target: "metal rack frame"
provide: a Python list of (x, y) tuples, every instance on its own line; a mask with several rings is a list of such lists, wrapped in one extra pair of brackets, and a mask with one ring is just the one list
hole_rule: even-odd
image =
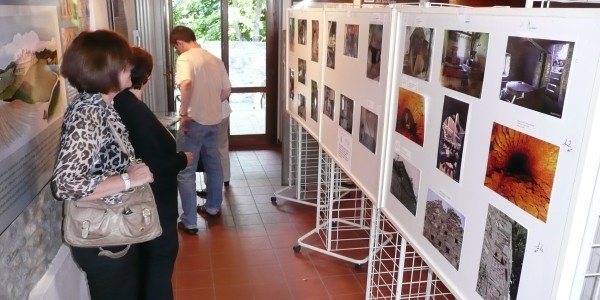
[(395, 299), (399, 300), (408, 299), (440, 299), (455, 300), (455, 296), (448, 290), (444, 284), (420, 256), (401, 235), (393, 224), (382, 211), (378, 211), (375, 217), (372, 244), (371, 260), (369, 265), (367, 289), (367, 299)]
[(278, 199), (286, 200), (316, 207), (316, 200), (318, 196), (318, 176), (319, 160), (318, 155), (320, 148), (318, 141), (311, 136), (299, 123), (290, 117), (289, 144), (289, 169), (288, 178), (289, 186), (274, 192), (271, 198), (272, 204), (276, 204)]
[(358, 270), (369, 259), (370, 243), (370, 235), (373, 213), (376, 209), (372, 203), (332, 159), (324, 151), (320, 149), (319, 188), (319, 196), (317, 206), (317, 216), (316, 227), (298, 239), (298, 244), (293, 248), (296, 253), (303, 247), (353, 263)]

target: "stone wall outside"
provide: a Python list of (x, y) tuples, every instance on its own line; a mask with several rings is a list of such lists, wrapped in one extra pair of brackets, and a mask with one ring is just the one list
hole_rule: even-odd
[(0, 236), (0, 281), (3, 286), (0, 290), (0, 300), (11, 300), (26, 299), (33, 288), (46, 272), (50, 263), (56, 255), (62, 243), (61, 225), (62, 217), (62, 203), (54, 199), (48, 183), (31, 203)]

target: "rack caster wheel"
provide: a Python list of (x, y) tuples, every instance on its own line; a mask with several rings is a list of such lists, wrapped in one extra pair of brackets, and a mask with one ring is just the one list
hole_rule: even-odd
[(275, 205), (277, 204), (277, 198), (274, 196), (272, 196), (271, 199), (270, 198), (272, 204)]
[(356, 271), (360, 271), (361, 269), (361, 264), (355, 264), (354, 267)]
[(300, 245), (296, 245), (293, 247), (293, 251), (296, 253), (299, 253), (301, 249), (301, 246)]

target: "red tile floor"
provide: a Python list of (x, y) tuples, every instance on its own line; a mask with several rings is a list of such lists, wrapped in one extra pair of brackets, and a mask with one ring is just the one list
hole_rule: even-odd
[(230, 153), (232, 176), (230, 186), (226, 189), (221, 217), (217, 219), (198, 217), (199, 234), (192, 236), (180, 232), (180, 249), (173, 278), (176, 300), (201, 299), (229, 300), (262, 299), (284, 300), (289, 299), (364, 299), (367, 279), (367, 265), (355, 271), (354, 264), (308, 249), (295, 253), (292, 248), (300, 237), (316, 227), (315, 207), (280, 199), (273, 205), (270, 200), (273, 193), (281, 188), (281, 156), (280, 149), (252, 151), (235, 151)]

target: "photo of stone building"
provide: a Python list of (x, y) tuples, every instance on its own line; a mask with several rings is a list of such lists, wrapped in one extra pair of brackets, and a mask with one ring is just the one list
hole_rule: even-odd
[(429, 190), (428, 193), (425, 214), (423, 233), (424, 236), (450, 263), (453, 266), (458, 270), (460, 262), (463, 237), (464, 231), (465, 217), (451, 206), (433, 191)]
[(522, 266), (527, 237), (527, 229), (493, 206), (489, 205), (485, 229), (485, 234), (483, 244), (476, 289), (478, 294), (485, 299), (516, 299), (519, 285)]
[(392, 163), (392, 173), (390, 187), (390, 191), (394, 197), (400, 201), (413, 215), (416, 215), (417, 201), (417, 197), (419, 188), (420, 176), (420, 170), (413, 166), (405, 159), (398, 154), (396, 154)]

